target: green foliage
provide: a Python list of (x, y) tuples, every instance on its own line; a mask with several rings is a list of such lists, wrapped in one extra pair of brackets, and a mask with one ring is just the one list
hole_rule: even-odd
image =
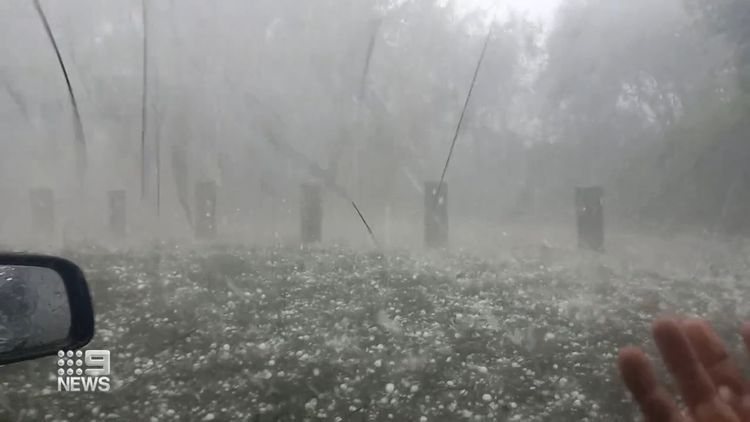
[(547, 46), (549, 58), (539, 80), (539, 86), (547, 95), (548, 104), (543, 113), (551, 140), (568, 146), (556, 145), (536, 167), (545, 169), (547, 184), (556, 183), (569, 192), (571, 185), (594, 182), (605, 186), (611, 206), (621, 216), (653, 219), (659, 222), (688, 223), (731, 230), (750, 226), (746, 216), (750, 210), (750, 181), (744, 169), (750, 159), (749, 125), (750, 39), (750, 4), (742, 0), (680, 0), (655, 3), (642, 0), (623, 2), (571, 1), (564, 3)]
[(664, 142), (647, 149), (628, 171), (639, 165), (639, 171), (632, 173), (627, 183), (637, 187), (642, 198), (641, 209), (643, 217), (652, 217), (661, 220), (667, 218), (676, 223), (698, 223), (710, 228), (741, 229), (750, 227), (750, 221), (733, 221), (732, 213), (750, 206), (741, 194), (750, 188), (745, 171), (750, 154), (750, 142), (746, 139), (750, 128), (746, 118), (750, 113), (750, 95), (741, 94), (729, 101), (707, 105), (704, 109), (690, 111), (673, 127), (666, 133)]
[(750, 92), (750, 3), (745, 0), (686, 0), (686, 4), (693, 13), (711, 29), (721, 35), (734, 44), (736, 56), (736, 64), (742, 89), (746, 92)]

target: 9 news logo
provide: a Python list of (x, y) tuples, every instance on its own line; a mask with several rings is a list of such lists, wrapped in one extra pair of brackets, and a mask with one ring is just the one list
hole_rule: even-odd
[(87, 350), (85, 353), (79, 350), (77, 352), (58, 350), (57, 371), (57, 383), (58, 391), (82, 392), (92, 392), (97, 391), (106, 392), (110, 391), (110, 350)]

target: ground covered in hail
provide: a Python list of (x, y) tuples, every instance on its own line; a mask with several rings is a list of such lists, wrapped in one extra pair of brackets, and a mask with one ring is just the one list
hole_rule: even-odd
[(407, 253), (357, 253), (335, 248), (304, 250), (295, 248), (186, 250), (164, 246), (144, 253), (114, 253), (94, 250), (67, 255), (84, 267), (94, 295), (98, 328), (89, 349), (111, 350), (112, 388), (109, 392), (57, 392), (56, 356), (0, 368), (0, 418), (15, 421), (153, 420), (244, 421), (324, 420), (339, 421), (424, 421), (497, 420), (538, 421), (635, 420), (636, 414), (618, 379), (614, 363), (619, 346), (645, 342), (649, 351), (648, 324), (654, 316), (669, 311), (709, 317), (727, 338), (737, 332), (736, 322), (750, 314), (745, 275), (728, 273), (709, 280), (701, 276), (667, 277), (660, 273), (610, 264), (595, 257), (577, 261), (533, 258), (483, 259), (458, 253), (417, 257)]

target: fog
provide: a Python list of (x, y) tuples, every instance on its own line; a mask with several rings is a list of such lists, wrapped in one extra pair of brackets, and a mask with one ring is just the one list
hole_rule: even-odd
[(618, 349), (630, 343), (654, 350), (647, 324), (661, 314), (696, 316), (711, 321), (726, 338), (750, 312), (750, 217), (750, 7), (746, 0), (213, 0), (0, 0), (0, 248), (58, 253), (79, 264), (89, 280), (96, 316), (96, 334), (88, 348), (112, 351), (112, 390), (107, 394), (75, 394), (55, 388), (55, 357), (0, 367), (0, 418), (6, 420), (335, 420), (522, 420), (635, 420), (638, 410), (619, 383), (615, 361)]
[[(55, 51), (31, 2), (7, 1), (2, 4), (2, 164), (3, 209), (0, 224), (6, 248), (30, 240), (29, 190), (47, 186), (55, 191), (55, 236), (44, 244), (72, 241), (124, 243), (167, 239), (193, 240), (194, 184), (202, 180), (217, 182), (216, 222), (219, 240), (247, 243), (294, 242), (299, 236), (300, 184), (310, 182), (324, 185), (323, 241), (368, 244), (367, 232), (350, 203), (355, 201), (377, 238), (396, 246), (421, 246), (425, 181), (439, 181), (465, 103), (466, 107), (445, 177), (452, 241), (474, 243), (488, 230), (506, 231), (519, 223), (573, 230), (575, 187), (604, 186), (608, 229), (617, 225), (726, 233), (747, 228), (748, 176), (743, 165), (750, 149), (736, 139), (745, 129), (732, 115), (741, 112), (743, 40), (726, 28), (735, 23), (701, 3), (680, 1), (563, 2), (335, 1), (304, 3), (289, 1), (196, 1), (94, 3), (80, 0), (41, 3), (68, 74), (80, 114), (83, 136), (76, 134), (76, 120)], [(109, 236), (107, 190), (127, 190), (127, 238)], [(488, 50), (478, 63), (485, 40)]]

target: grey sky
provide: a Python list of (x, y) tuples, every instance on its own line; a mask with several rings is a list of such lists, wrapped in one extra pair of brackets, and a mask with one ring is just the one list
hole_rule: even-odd
[(478, 8), (487, 9), (489, 14), (494, 9), (500, 11), (508, 8), (527, 14), (534, 19), (539, 19), (547, 23), (552, 20), (555, 12), (561, 1), (562, 0), (462, 0), (459, 8), (468, 11)]

